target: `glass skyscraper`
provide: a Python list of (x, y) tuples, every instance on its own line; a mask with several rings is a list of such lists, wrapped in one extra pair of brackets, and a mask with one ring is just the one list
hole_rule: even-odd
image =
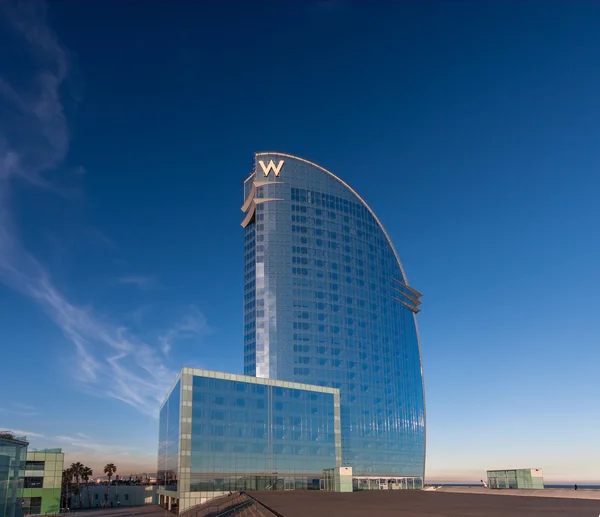
[(246, 375), (339, 388), (341, 397), (342, 447), (343, 465), (352, 466), (354, 477), (397, 476), (423, 477), (425, 460), (425, 407), (422, 365), (416, 319), (421, 294), (409, 286), (399, 257), (387, 233), (373, 211), (359, 195), (341, 179), (320, 166), (298, 157), (273, 152), (256, 154), (253, 172), (244, 183), (245, 272), (244, 349)]
[(408, 285), (400, 260), (386, 231), (369, 206), (349, 185), (327, 170), (303, 159), (280, 153), (256, 153), (253, 172), (244, 183), (243, 219), (245, 254), (244, 311), (244, 375), (183, 368), (161, 406), (159, 428), (158, 479), (160, 504), (173, 511), (181, 511), (237, 489), (305, 489), (346, 490), (422, 488), (425, 462), (425, 402), (421, 359), (416, 320), (421, 294)]

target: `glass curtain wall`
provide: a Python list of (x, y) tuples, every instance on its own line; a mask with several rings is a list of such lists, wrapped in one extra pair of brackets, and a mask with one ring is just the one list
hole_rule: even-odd
[(23, 487), (24, 469), (26, 459), (28, 443), (23, 439), (17, 437), (13, 437), (8, 435), (5, 437), (0, 436), (0, 517), (21, 517), (22, 513), (21, 503)]
[[(420, 294), (409, 288), (401, 265), (382, 227), (368, 207), (348, 186), (318, 166), (298, 158), (276, 153), (260, 154), (256, 154), (255, 175), (245, 182), (245, 195), (254, 197), (255, 215), (246, 228), (246, 292), (248, 304), (245, 311), (245, 372), (250, 375), (339, 388), (341, 393), (342, 453), (344, 464), (353, 467), (354, 475), (410, 476), (423, 477), (425, 448), (425, 409), (422, 370), (415, 315)], [(264, 165), (271, 163), (280, 168), (277, 176), (272, 167), (266, 175)]]
[(179, 440), (180, 420), (181, 388), (181, 381), (178, 381), (161, 408), (159, 420), (159, 444), (158, 461), (157, 482), (158, 486), (171, 491), (176, 491), (178, 483)]
[(244, 489), (318, 489), (323, 469), (336, 466), (336, 444), (334, 394), (251, 382), (194, 376), (192, 400), (191, 465), (190, 492), (215, 492)]

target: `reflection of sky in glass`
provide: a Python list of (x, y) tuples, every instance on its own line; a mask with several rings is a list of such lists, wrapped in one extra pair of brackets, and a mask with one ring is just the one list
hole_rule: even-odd
[(195, 476), (215, 474), (226, 475), (269, 475), (273, 473), (304, 475), (320, 475), (325, 468), (333, 468), (336, 464), (334, 406), (334, 394), (228, 380), (193, 376), (192, 411), (191, 475), (193, 484)]
[[(255, 222), (246, 228), (245, 374), (341, 388), (343, 463), (353, 467), (356, 475), (393, 475), (422, 476), (424, 470), (425, 418), (421, 363), (414, 313), (399, 300), (406, 300), (402, 293), (407, 291), (395, 281), (406, 282), (402, 269), (384, 232), (368, 208), (347, 186), (317, 167), (297, 159), (273, 155), (260, 155), (261, 160), (285, 161), (278, 178), (272, 172), (267, 178), (258, 167), (260, 184), (256, 189), (256, 198), (274, 199), (257, 204)], [(248, 196), (252, 182), (247, 180), (244, 191)]]
[(181, 385), (179, 380), (160, 410), (159, 427), (159, 441), (158, 464), (157, 481), (159, 486), (167, 486), (171, 489), (176, 489), (177, 482), (179, 439), (180, 417)]

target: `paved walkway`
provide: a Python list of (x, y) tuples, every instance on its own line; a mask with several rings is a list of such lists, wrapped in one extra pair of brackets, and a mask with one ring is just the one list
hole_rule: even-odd
[(548, 488), (541, 490), (509, 489), (489, 489), (482, 487), (448, 486), (442, 486), (434, 491), (440, 493), (451, 493), (474, 494), (505, 496), (545, 497), (567, 499), (591, 499), (600, 500), (600, 490), (584, 489), (580, 489), (576, 490), (563, 488)]
[(475, 517), (598, 517), (600, 513), (600, 501), (579, 499), (507, 496), (472, 493), (454, 493), (431, 491), (407, 491), (369, 491), (349, 493), (338, 493), (315, 491), (274, 491), (250, 492), (253, 496), (285, 517)]

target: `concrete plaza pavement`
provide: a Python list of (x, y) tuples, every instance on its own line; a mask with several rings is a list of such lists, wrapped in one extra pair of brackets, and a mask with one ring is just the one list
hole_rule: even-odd
[(550, 497), (530, 497), (503, 495), (491, 495), (472, 493), (454, 493), (430, 491), (410, 491), (369, 491), (349, 493), (337, 493), (317, 491), (292, 491), (288, 492), (268, 491), (249, 493), (255, 498), (285, 517), (486, 517), (600, 517), (600, 500), (560, 498)]
[(479, 486), (443, 486), (434, 490), (439, 493), (454, 493), (473, 494), (492, 495), (496, 496), (527, 497), (557, 498), (566, 499), (593, 499), (600, 500), (600, 490), (590, 489), (578, 489), (578, 490), (563, 488), (548, 488), (536, 490), (530, 489), (490, 489)]
[[(265, 491), (249, 492), (252, 496), (285, 517), (510, 517), (600, 517), (600, 492), (589, 490), (574, 491), (555, 489), (522, 491), (490, 490), (480, 487), (443, 487), (445, 489), (416, 491), (369, 491), (349, 493), (338, 493), (319, 491)], [(145, 506), (95, 509), (72, 512), (92, 517), (170, 517), (174, 515), (159, 506)], [(453, 492), (452, 488), (460, 489)]]

